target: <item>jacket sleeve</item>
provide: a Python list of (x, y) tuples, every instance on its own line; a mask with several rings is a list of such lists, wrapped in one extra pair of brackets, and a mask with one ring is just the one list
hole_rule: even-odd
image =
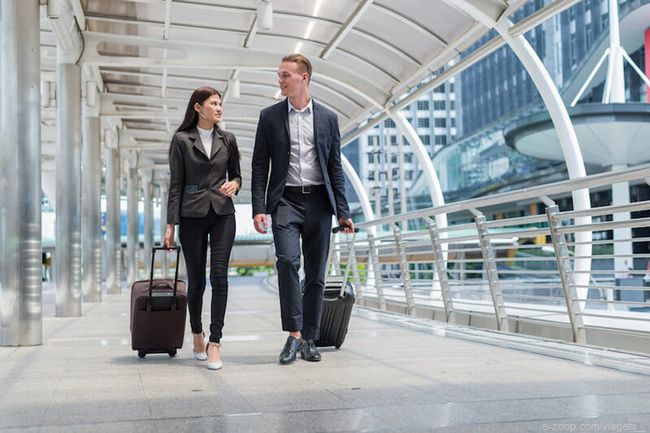
[(179, 224), (180, 220), (180, 208), (182, 201), (182, 197), (185, 180), (183, 155), (181, 149), (181, 143), (175, 134), (171, 141), (169, 155), (170, 177), (168, 197), (167, 224)]
[(253, 216), (266, 213), (265, 199), (268, 182), (268, 178), (270, 161), (270, 153), (268, 139), (266, 132), (264, 113), (261, 113), (258, 123), (252, 160), (252, 184), (251, 188), (252, 198), (252, 208)]
[[(237, 180), (239, 184), (236, 194), (237, 194), (241, 188), (242, 182), (241, 176), (240, 157), (229, 157), (228, 166), (228, 180), (231, 181)], [(231, 133), (228, 133), (228, 139), (235, 148), (237, 148), (237, 144), (235, 135)]]
[(347, 200), (345, 196), (345, 182), (344, 175), (341, 163), (340, 144), (340, 134), (337, 116), (332, 114), (332, 145), (330, 151), (328, 162), (328, 172), (337, 208), (336, 210), (337, 218), (350, 218), (350, 213)]

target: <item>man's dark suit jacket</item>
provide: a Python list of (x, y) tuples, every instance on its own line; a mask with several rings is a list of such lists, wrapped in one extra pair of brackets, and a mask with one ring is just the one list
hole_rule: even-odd
[(238, 178), (241, 186), (241, 174), (239, 159), (231, 157), (225, 140), (236, 145), (235, 136), (231, 133), (214, 127), (211, 155), (206, 154), (197, 129), (186, 131), (176, 132), (172, 138), (169, 155), (170, 171), (170, 178), (167, 220), (168, 224), (178, 224), (181, 217), (202, 217), (207, 215), (211, 204), (216, 214), (220, 215), (233, 214), (235, 210), (232, 199), (219, 192), (219, 188), (228, 180), (231, 181)]
[[(252, 165), (252, 202), (253, 216), (260, 214), (271, 214), (275, 209), (283, 193), (287, 180), (290, 155), (290, 134), (288, 116), (288, 101), (286, 99), (261, 111), (257, 128)], [(313, 101), (314, 138), (318, 159), (333, 213), (339, 218), (349, 218), (349, 208), (345, 197), (344, 176), (341, 164), (340, 147), (340, 133), (336, 113)], [(269, 163), (271, 163), (271, 171), (269, 179)]]

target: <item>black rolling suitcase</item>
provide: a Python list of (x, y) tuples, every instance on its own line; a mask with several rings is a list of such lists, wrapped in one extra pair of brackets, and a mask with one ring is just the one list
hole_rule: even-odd
[[(326, 276), (326, 279), (320, 328), (320, 335), (319, 339), (315, 341), (315, 345), (319, 347), (333, 346), (339, 349), (345, 340), (347, 333), (352, 310), (355, 299), (354, 289), (351, 283), (347, 281), (349, 273), (349, 265), (344, 276)], [(336, 233), (341, 229), (336, 226), (331, 232)], [(352, 239), (349, 245), (353, 247), (355, 235), (353, 234)], [(356, 234), (359, 229), (355, 229)]]
[(168, 250), (163, 247), (154, 247), (152, 251), (151, 270), (149, 279), (134, 282), (131, 289), (131, 323), (132, 349), (138, 351), (138, 356), (142, 358), (151, 353), (166, 353), (173, 357), (182, 346), (185, 332), (187, 297), (186, 282), (178, 280), (178, 265), (180, 257), (180, 247), (177, 246), (176, 266), (174, 279), (153, 279), (154, 257), (156, 250)]

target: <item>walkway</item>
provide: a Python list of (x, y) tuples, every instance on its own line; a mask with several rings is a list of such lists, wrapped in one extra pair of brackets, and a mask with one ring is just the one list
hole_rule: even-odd
[(300, 360), (291, 366), (278, 366), (277, 357), (285, 336), (279, 330), (278, 297), (254, 278), (233, 278), (223, 353), (225, 368), (217, 372), (208, 371), (202, 363), (191, 359), (189, 328), (185, 346), (175, 360), (163, 355), (150, 355), (142, 361), (130, 350), (128, 294), (106, 296), (101, 304), (85, 304), (83, 318), (45, 318), (45, 345), (37, 347), (0, 348), (0, 432), (25, 431), (52, 432), (280, 432), (446, 432), (650, 431), (650, 378), (519, 351), (434, 335), (400, 326), (365, 313), (354, 315), (348, 339), (341, 350), (324, 350), (322, 363), (307, 363)]

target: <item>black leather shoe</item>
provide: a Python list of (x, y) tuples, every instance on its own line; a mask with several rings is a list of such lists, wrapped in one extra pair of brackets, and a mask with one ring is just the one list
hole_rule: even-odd
[(301, 349), (301, 357), (307, 361), (313, 362), (317, 362), (321, 360), (321, 354), (317, 349), (313, 340), (310, 339), (305, 341)]
[(290, 335), (287, 340), (281, 353), (280, 352), (279, 360), (280, 364), (286, 364), (291, 363), (295, 361), (297, 352), (300, 351), (303, 345), (303, 340)]

